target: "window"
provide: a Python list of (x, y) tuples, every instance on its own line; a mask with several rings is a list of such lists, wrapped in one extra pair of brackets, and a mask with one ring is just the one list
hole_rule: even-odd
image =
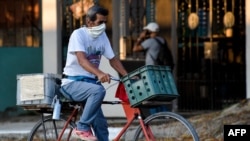
[(39, 0), (0, 0), (0, 47), (41, 47), (42, 39), (42, 35), (41, 14), (41, 1)]

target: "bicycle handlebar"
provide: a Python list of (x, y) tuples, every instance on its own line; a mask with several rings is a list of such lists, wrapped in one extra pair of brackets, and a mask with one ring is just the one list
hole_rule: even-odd
[[(121, 80), (118, 78), (116, 78), (112, 76), (110, 76), (110, 79), (116, 81), (120, 82)], [(97, 80), (96, 83), (99, 83), (100, 81), (101, 80)]]
[(116, 77), (111, 76), (110, 79), (116, 81), (122, 81), (118, 78), (114, 78)]

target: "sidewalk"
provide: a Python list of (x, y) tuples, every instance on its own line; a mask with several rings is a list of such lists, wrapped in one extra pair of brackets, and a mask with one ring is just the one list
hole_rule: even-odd
[[(3, 141), (26, 141), (27, 139), (27, 137), (32, 128), (36, 123), (39, 119), (39, 116), (19, 116), (21, 117), (17, 117), (6, 119), (0, 119), (0, 140)], [(119, 132), (122, 128), (121, 125), (125, 125), (126, 122), (125, 119), (116, 118), (108, 119), (108, 122), (110, 126), (109, 129), (108, 128), (110, 134), (109, 138), (110, 140), (114, 139)]]

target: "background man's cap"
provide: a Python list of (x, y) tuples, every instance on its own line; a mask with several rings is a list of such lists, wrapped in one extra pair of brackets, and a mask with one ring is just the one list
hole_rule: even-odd
[(143, 30), (148, 30), (152, 32), (158, 32), (159, 30), (159, 25), (157, 23), (153, 22), (149, 23), (148, 22), (147, 26), (144, 27)]

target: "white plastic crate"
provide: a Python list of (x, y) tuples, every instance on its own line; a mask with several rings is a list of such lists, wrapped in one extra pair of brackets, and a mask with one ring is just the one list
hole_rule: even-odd
[(61, 79), (60, 75), (56, 74), (49, 73), (45, 73), (43, 74), (21, 74), (17, 75), (17, 105), (25, 108), (28, 109), (43, 107), (50, 107), (56, 92), (57, 92), (58, 85), (56, 83), (56, 79)]

